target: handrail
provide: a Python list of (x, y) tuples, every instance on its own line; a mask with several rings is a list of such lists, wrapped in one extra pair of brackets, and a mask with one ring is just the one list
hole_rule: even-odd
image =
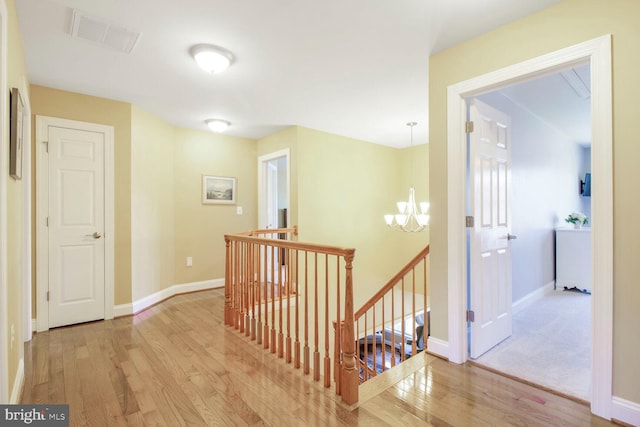
[(429, 330), (429, 310), (427, 298), (429, 245), (427, 245), (360, 308), (353, 314), (357, 332), (354, 338), (357, 342), (356, 358), (359, 370), (359, 381), (363, 382), (425, 349)]
[(410, 261), (377, 292), (354, 313), (355, 321), (359, 318), (375, 304), (384, 295), (392, 288), (396, 285), (399, 280), (407, 274), (424, 258), (430, 253), (430, 246), (428, 245)]
[[(230, 239), (247, 243), (264, 244), (285, 249), (295, 249), (332, 255), (345, 256), (356, 253), (354, 248), (346, 248), (335, 246), (324, 245), (276, 239), (256, 237), (249, 234), (238, 233), (236, 234), (225, 234), (225, 240)], [(287, 231), (280, 231), (288, 229), (269, 229), (269, 232), (275, 234), (284, 233)]]

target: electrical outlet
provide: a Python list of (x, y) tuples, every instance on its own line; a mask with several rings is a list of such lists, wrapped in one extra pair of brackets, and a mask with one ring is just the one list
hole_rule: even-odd
[(242, 206), (237, 206), (237, 215), (243, 215), (243, 210)]
[(193, 258), (191, 257), (187, 257), (186, 260), (186, 265), (187, 267), (191, 267), (193, 264)]

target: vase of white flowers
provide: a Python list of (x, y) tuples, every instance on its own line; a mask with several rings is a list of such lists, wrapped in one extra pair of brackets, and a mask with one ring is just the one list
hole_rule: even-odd
[(584, 214), (577, 212), (573, 212), (564, 219), (568, 223), (574, 224), (573, 225), (575, 229), (579, 229), (584, 225), (588, 224), (588, 218)]

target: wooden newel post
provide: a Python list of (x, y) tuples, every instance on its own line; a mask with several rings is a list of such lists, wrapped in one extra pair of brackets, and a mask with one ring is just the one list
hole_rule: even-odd
[(343, 402), (350, 405), (358, 402), (358, 391), (359, 379), (355, 361), (354, 307), (353, 294), (353, 288), (352, 265), (355, 251), (345, 255), (345, 266), (346, 274), (345, 285), (344, 332), (342, 336), (343, 357), (342, 366), (341, 394)]
[(225, 236), (226, 255), (225, 264), (225, 296), (224, 317), (226, 325), (232, 325), (231, 298), (231, 288), (232, 284), (231, 277), (231, 243), (230, 239)]

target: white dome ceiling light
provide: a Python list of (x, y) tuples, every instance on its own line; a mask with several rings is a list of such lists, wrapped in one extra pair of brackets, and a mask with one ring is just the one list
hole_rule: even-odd
[(215, 132), (219, 133), (223, 133), (227, 130), (231, 123), (228, 121), (220, 119), (210, 119), (205, 121), (210, 129)]
[(217, 46), (205, 44), (199, 44), (192, 47), (190, 51), (192, 56), (201, 68), (210, 73), (215, 74), (223, 72), (232, 63), (234, 58), (231, 52)]

